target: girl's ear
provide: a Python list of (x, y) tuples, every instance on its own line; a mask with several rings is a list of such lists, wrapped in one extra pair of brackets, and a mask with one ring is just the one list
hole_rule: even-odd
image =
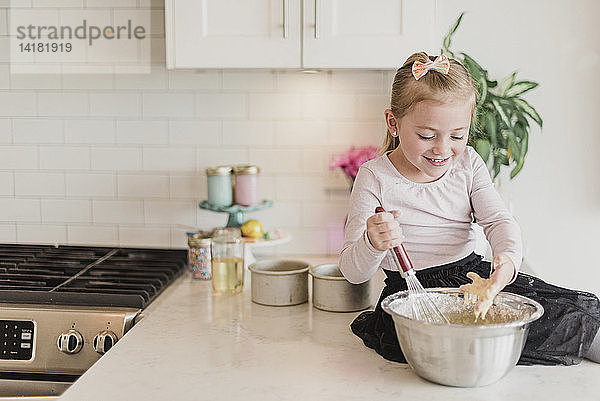
[(395, 118), (391, 109), (386, 109), (384, 112), (386, 123), (388, 130), (391, 134), (395, 134), (397, 135), (398, 126), (396, 118)]

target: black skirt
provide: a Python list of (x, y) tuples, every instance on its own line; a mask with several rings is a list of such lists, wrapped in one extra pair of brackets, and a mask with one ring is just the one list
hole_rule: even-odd
[[(528, 274), (519, 273), (515, 281), (506, 287), (503, 291), (519, 294), (539, 302), (544, 308), (544, 315), (531, 324), (526, 343), (518, 363), (525, 365), (535, 364), (552, 365), (560, 364), (567, 365), (579, 363), (588, 350), (600, 326), (600, 302), (594, 294), (557, 287)], [(381, 307), (381, 301), (387, 296), (407, 289), (406, 283), (399, 272), (383, 270), (387, 276), (384, 288), (374, 311), (367, 311), (360, 314), (351, 324), (352, 331), (363, 340), (366, 346), (373, 349), (386, 359), (398, 362), (407, 363), (397, 340), (393, 319)], [(466, 276), (467, 272), (472, 271), (488, 279), (490, 271), (490, 262), (483, 261), (481, 256), (473, 253), (465, 258), (453, 263), (417, 271), (416, 276), (424, 287), (455, 287), (472, 282)]]

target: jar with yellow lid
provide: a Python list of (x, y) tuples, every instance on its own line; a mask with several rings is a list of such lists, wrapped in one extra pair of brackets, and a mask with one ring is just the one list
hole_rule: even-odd
[(235, 202), (240, 205), (245, 206), (253, 206), (259, 204), (260, 201), (259, 196), (259, 190), (258, 175), (260, 170), (257, 166), (251, 165), (238, 165), (233, 167), (235, 186)]

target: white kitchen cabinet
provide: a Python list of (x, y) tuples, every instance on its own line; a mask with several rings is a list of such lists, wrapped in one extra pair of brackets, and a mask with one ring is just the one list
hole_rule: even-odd
[(298, 68), (301, 63), (300, 8), (301, 0), (166, 0), (167, 68)]
[(435, 0), (317, 0), (166, 0), (167, 58), (167, 68), (358, 68), (381, 69), (397, 68), (412, 51), (423, 50), (434, 53), (439, 38), (435, 38)]

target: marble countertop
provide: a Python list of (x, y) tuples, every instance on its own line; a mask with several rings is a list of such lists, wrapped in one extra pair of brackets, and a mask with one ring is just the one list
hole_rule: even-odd
[[(181, 277), (144, 311), (144, 316), (119, 342), (60, 397), (61, 401), (130, 400), (215, 400), (245, 399), (250, 400), (389, 400), (404, 397), (411, 400), (500, 400), (504, 401), (545, 399), (554, 400), (598, 400), (600, 396), (600, 365), (585, 361), (579, 365), (570, 367), (518, 366), (497, 383), (482, 388), (453, 388), (430, 383), (416, 376), (407, 365), (389, 362), (367, 348), (350, 331), (349, 324), (358, 313), (334, 313), (317, 310), (309, 303), (288, 307), (269, 307), (251, 303), (249, 275), (242, 295), (212, 296), (210, 282), (193, 280), (187, 274)], [(382, 285), (382, 273), (375, 277), (373, 298), (375, 302)], [(302, 257), (313, 264), (331, 262), (331, 257)]]

